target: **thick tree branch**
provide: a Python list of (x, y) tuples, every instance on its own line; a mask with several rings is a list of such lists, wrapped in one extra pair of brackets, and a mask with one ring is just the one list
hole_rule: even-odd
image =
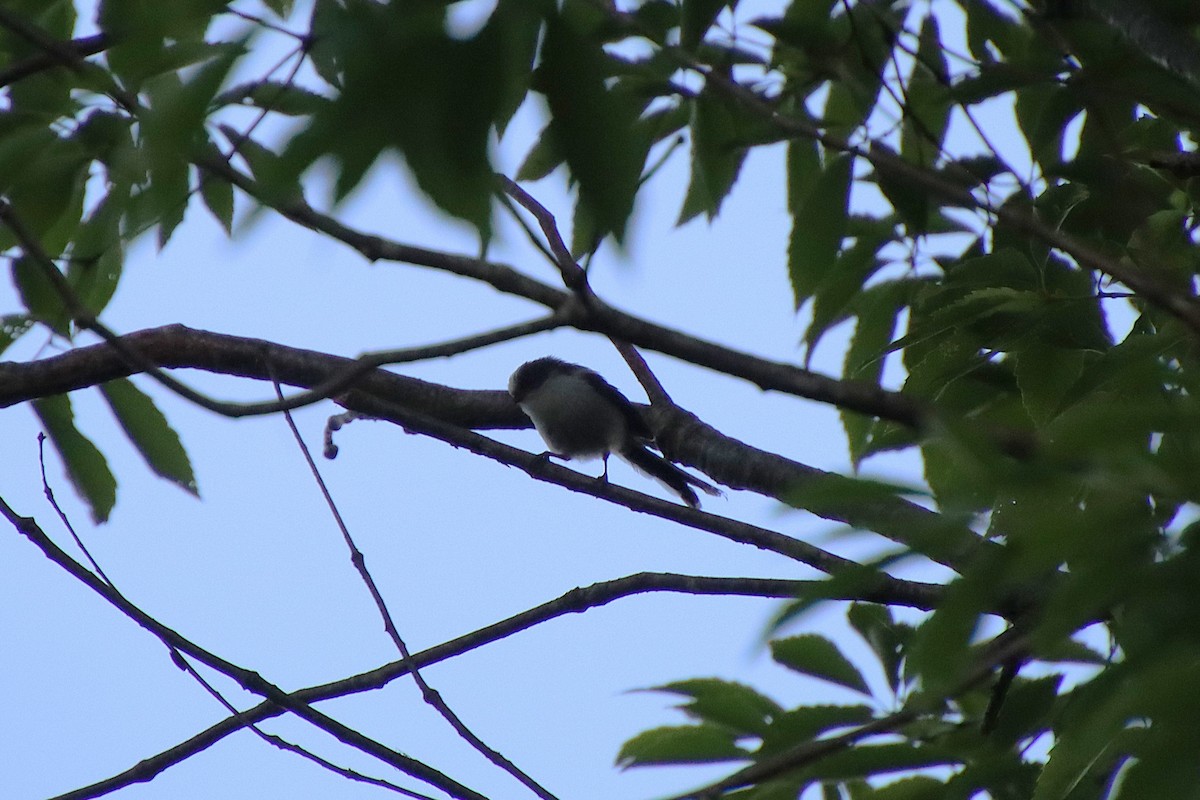
[[(273, 371), (281, 383), (307, 388), (317, 386), (353, 366), (354, 360), (257, 340), (211, 333), (175, 325), (122, 336), (124, 344), (163, 368), (188, 368), (269, 381)], [(525, 429), (531, 424), (504, 390), (458, 390), (376, 369), (363, 376), (337, 401), (346, 408), (421, 429), (420, 417), (445, 425), (458, 437), (469, 432), (461, 429)], [(818, 470), (727, 438), (685, 412), (675, 411), (664, 425), (652, 413), (650, 421), (675, 459), (699, 467), (719, 483), (783, 499), (800, 487), (822, 485), (830, 489), (828, 496), (838, 497), (837, 487), (851, 480)], [(580, 474), (477, 435), (464, 446), (523, 469), (535, 477), (711, 531), (728, 538), (787, 553), (825, 571), (846, 567), (846, 563), (828, 562), (826, 553), (789, 537), (729, 521), (611, 485), (600, 484)], [(860, 499), (835, 501), (810, 509), (820, 516), (880, 534), (957, 569), (983, 545), (971, 530), (901, 498), (892, 497), (866, 503)], [(0, 407), (96, 385), (136, 373), (128, 361), (106, 344), (79, 348), (58, 356), (28, 363), (0, 362)]]
[(646, 349), (653, 350), (751, 382), (765, 390), (779, 391), (918, 428), (930, 410), (919, 401), (862, 381), (836, 379), (781, 362), (775, 362), (675, 331), (614, 309), (597, 299), (583, 309), (572, 294), (524, 275), (508, 265), (411, 246), (349, 228), (331, 217), (316, 211), (302, 199), (279, 203), (251, 178), (214, 155), (197, 158), (196, 165), (224, 179), (257, 200), (272, 207), (291, 221), (345, 243), (371, 261), (386, 260), (423, 266), (484, 282), (503, 292), (519, 296), (561, 312), (566, 318), (566, 324), (603, 333)]
[[(774, 598), (793, 598), (810, 591), (824, 591), (822, 582), (748, 578), (730, 578), (682, 575), (667, 573), (639, 573), (621, 578), (574, 589), (551, 601), (481, 629), (412, 655), (412, 663), (424, 668), (505, 638), (555, 618), (600, 607), (619, 599), (647, 593), (667, 592), (704, 596), (711, 595)], [(104, 795), (138, 782), (149, 781), (169, 768), (208, 748), (241, 728), (282, 714), (285, 710), (268, 700), (237, 715), (221, 721), (187, 740), (142, 761), (128, 770), (53, 800), (83, 800)], [(300, 690), (293, 694), (296, 699), (309, 704), (377, 689), (408, 673), (404, 662), (394, 662), (377, 669), (341, 680)], [(906, 582), (906, 589), (899, 594), (888, 592), (844, 593), (830, 599), (857, 600), (933, 610), (941, 600), (942, 586)]]
[[(59, 49), (52, 51), (43, 49), (41, 53), (10, 64), (0, 71), (0, 88), (10, 85), (20, 80), (48, 69), (64, 66), (72, 66), (74, 59), (63, 59), (63, 50)], [(61, 43), (62, 48), (68, 48), (76, 60), (105, 51), (112, 43), (111, 38), (105, 32), (96, 35)], [(7, 18), (1, 24), (8, 25), (13, 19)]]

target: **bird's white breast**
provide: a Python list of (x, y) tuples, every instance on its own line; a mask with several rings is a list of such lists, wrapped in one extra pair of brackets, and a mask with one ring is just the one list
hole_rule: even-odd
[(621, 411), (580, 377), (574, 375), (553, 376), (524, 398), (519, 404), (533, 422), (538, 432), (551, 450), (557, 454), (585, 460), (619, 450), (627, 437), (627, 422)]

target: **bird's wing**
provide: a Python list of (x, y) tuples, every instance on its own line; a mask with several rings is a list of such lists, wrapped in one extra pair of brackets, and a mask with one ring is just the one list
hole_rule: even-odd
[(620, 411), (626, 420), (630, 433), (636, 438), (647, 441), (653, 441), (653, 435), (637, 408), (615, 387), (594, 371), (588, 370), (582, 373), (587, 382), (601, 395), (614, 404)]

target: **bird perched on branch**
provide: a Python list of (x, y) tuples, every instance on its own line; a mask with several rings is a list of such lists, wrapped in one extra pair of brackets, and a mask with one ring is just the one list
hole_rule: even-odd
[(567, 460), (603, 458), (604, 470), (601, 479), (607, 481), (608, 456), (615, 453), (640, 472), (659, 481), (694, 509), (700, 507), (694, 486), (711, 495), (720, 495), (719, 490), (685, 471), (648, 448), (653, 445), (653, 435), (635, 407), (624, 395), (593, 370), (551, 357), (545, 357), (524, 363), (514, 371), (509, 380), (509, 393), (531, 420), (549, 449), (545, 455)]

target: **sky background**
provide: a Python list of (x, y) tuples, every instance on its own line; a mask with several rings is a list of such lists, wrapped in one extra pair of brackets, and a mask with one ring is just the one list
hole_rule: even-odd
[[(201, 500), (153, 477), (127, 442), (95, 389), (72, 394), (79, 427), (103, 450), (119, 483), (117, 505), (107, 526), (92, 527), (52, 451), (46, 465), (50, 485), (94, 556), (128, 599), (191, 640), (289, 690), (334, 680), (398, 659), (282, 417), (227, 420), (178, 399), (147, 379), (137, 379), (180, 434), (195, 467)], [(337, 434), (341, 455), (332, 463), (318, 457), (325, 418), (339, 409), (327, 401), (294, 414), (410, 650), (415, 652), (548, 601), (573, 588), (644, 571), (785, 578), (817, 577), (800, 564), (529, 479), (521, 472), (379, 422), (357, 422)], [(862, 701), (852, 694), (773, 666), (762, 640), (777, 601), (651, 594), (561, 618), (422, 672), (478, 735), (564, 799), (653, 797), (689, 788), (731, 767), (617, 770), (612, 763), (623, 740), (647, 728), (684, 722), (667, 696), (630, 690), (693, 677), (721, 677), (751, 684), (785, 704)], [(122, 284), (102, 320), (120, 333), (174, 323), (342, 355), (434, 343), (541, 316), (544, 309), (459, 278), (397, 263), (368, 263), (346, 247), (267, 214), (231, 240), (196, 202), (168, 246), (160, 252), (148, 236), (130, 248)], [(49, 562), (24, 537), (0, 531), (0, 671), (7, 724), (0, 726), (0, 797), (50, 797), (117, 773), (225, 718), (224, 710), (172, 662), (163, 646)], [(688, 179), (683, 148), (643, 192), (625, 254), (605, 245), (590, 274), (597, 294), (621, 310), (767, 358), (798, 362), (803, 329), (786, 276), (787, 218), (781, 146), (754, 152), (716, 222), (673, 227)], [(727, 435), (824, 470), (849, 469), (837, 411), (645, 352), (650, 365), (676, 401)], [(388, 792), (338, 777), (241, 731), (151, 781), (117, 793), (122, 798), (384, 797)], [(495, 798), (523, 797), (526, 791), (471, 750), (420, 699), (409, 678), (381, 690), (319, 705), (321, 710)], [(398, 372), (463, 388), (502, 388), (520, 362), (548, 354), (594, 367), (636, 401), (645, 396), (607, 339), (561, 330), (442, 361), (398, 367)], [(477, 248), (468, 229), (429, 210), (397, 160), (379, 166), (336, 214), (349, 225), (411, 244), (470, 254)], [(35, 416), (27, 405), (0, 410), (0, 496), (78, 556), (42, 494)], [(851, 555), (877, 551), (879, 541), (751, 494), (731, 492), (704, 507)], [(415, 783), (298, 721), (280, 718), (263, 725), (342, 764), (419, 789)], [(846, 648), (884, 698), (882, 680), (842, 621), (843, 607), (829, 604), (789, 627), (788, 633), (825, 631)], [(504, 216), (490, 256), (557, 286), (557, 274)], [(512, 176), (543, 119), (537, 100), (526, 104), (497, 153), (497, 167)], [(179, 376), (196, 388), (229, 399), (268, 399), (271, 386), (183, 370)], [(568, 234), (571, 204), (561, 172), (526, 189), (558, 215)], [(916, 460), (897, 455), (868, 461), (867, 473), (910, 482), (920, 480)], [(65, 345), (35, 331), (3, 356), (14, 361), (60, 352)], [(814, 369), (838, 373), (846, 331), (838, 331), (815, 353)], [(614, 462), (613, 481), (664, 497), (658, 485)], [(493, 435), (535, 453), (545, 448), (531, 430)], [(227, 680), (204, 672), (239, 707), (258, 702)], [(0, 313), (18, 310), (15, 292), (0, 288)], [(266, 60), (241, 64), (244, 76), (261, 74)], [(930, 578), (938, 573), (913, 567), (904, 574)], [(743, 23), (769, 3), (738, 12)], [(308, 198), (325, 209), (319, 190)]]

